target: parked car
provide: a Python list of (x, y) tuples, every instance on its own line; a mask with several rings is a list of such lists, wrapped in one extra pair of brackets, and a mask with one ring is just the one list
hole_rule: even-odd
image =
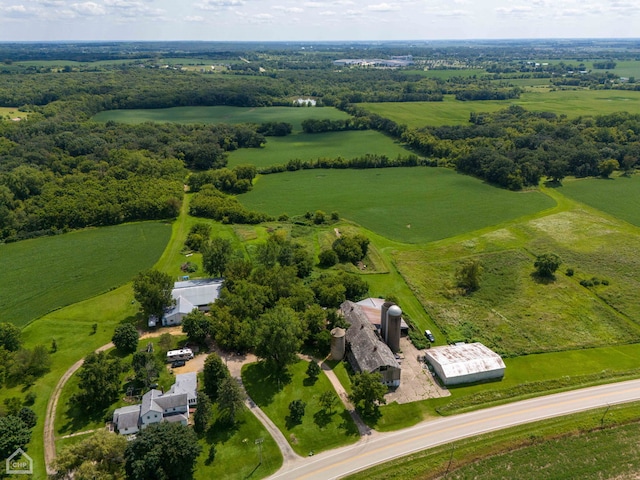
[(425, 330), (425, 337), (431, 342), (435, 342), (435, 338), (431, 331), (429, 330)]
[(174, 368), (185, 366), (186, 363), (185, 360), (176, 360), (171, 363), (171, 367)]

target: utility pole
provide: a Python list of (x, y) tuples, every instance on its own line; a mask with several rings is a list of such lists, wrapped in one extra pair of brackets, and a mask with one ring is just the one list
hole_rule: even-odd
[(254, 443), (259, 446), (259, 465), (263, 464), (262, 463), (262, 444), (264, 440), (264, 438), (257, 438)]

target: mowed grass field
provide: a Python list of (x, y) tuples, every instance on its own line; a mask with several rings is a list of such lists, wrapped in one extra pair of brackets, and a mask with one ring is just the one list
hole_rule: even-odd
[[(637, 302), (640, 280), (637, 275), (640, 265), (637, 252), (640, 247), (640, 237), (636, 228), (611, 218), (604, 218), (591, 210), (575, 206), (568, 210), (514, 224), (478, 235), (468, 235), (417, 250), (398, 252), (394, 257), (398, 269), (445, 336), (447, 341), (481, 341), (504, 356), (510, 356), (640, 342), (640, 307)], [(467, 259), (477, 259), (483, 267), (479, 290), (468, 296), (459, 295), (455, 289), (455, 273), (460, 264)], [(536, 255), (549, 252), (558, 254), (563, 261), (552, 282), (539, 281), (533, 274)], [(587, 288), (579, 281), (597, 278), (599, 283)], [(574, 276), (564, 275), (568, 267), (574, 270)]]
[(640, 227), (640, 175), (626, 177), (622, 176), (606, 179), (593, 178), (572, 180), (565, 180), (560, 191), (565, 195)]
[(180, 107), (157, 109), (113, 110), (101, 112), (94, 116), (92, 120), (100, 122), (113, 121), (132, 124), (146, 122), (205, 123), (225, 123), (236, 124), (243, 123), (286, 122), (291, 123), (296, 131), (301, 131), (301, 122), (306, 119), (329, 119), (333, 120), (350, 118), (347, 114), (332, 107), (262, 107), (258, 108), (223, 106), (204, 106), (202, 107)]
[(19, 111), (17, 107), (0, 107), (0, 122), (4, 119), (22, 118), (26, 118), (28, 115), (28, 113)]
[(252, 191), (237, 197), (248, 208), (276, 215), (301, 215), (309, 211), (322, 210), (328, 213), (336, 211), (343, 217), (392, 240), (408, 243), (422, 243), (458, 235), (553, 207), (554, 201), (538, 192), (517, 193), (492, 187), (476, 179), (442, 168), (415, 167), (360, 170), (309, 170), (260, 176)]
[(0, 270), (4, 273), (0, 278), (0, 307), (3, 321), (9, 321), (22, 326), (52, 310), (84, 300), (130, 281), (135, 274), (152, 266), (161, 255), (171, 235), (171, 226), (158, 222), (144, 222), (117, 226), (84, 230), (51, 237), (43, 237), (0, 246)]
[(323, 157), (334, 158), (340, 156), (346, 159), (372, 154), (386, 155), (390, 158), (395, 158), (399, 155), (407, 155), (412, 153), (390, 138), (378, 132), (371, 130), (359, 131), (332, 132), (312, 134), (299, 133), (281, 137), (268, 137), (264, 148), (256, 149), (239, 149), (229, 153), (229, 167), (244, 164), (252, 164), (260, 168), (287, 163), (290, 159), (313, 160)]
[(586, 115), (594, 116), (623, 111), (640, 114), (640, 92), (633, 91), (607, 90), (560, 90), (556, 91), (524, 92), (519, 99), (500, 101), (458, 101), (448, 94), (443, 102), (366, 103), (361, 105), (368, 110), (399, 123), (413, 127), (436, 126), (468, 123), (471, 112), (493, 112), (506, 108), (511, 105), (519, 105), (531, 111), (548, 111), (566, 115), (570, 118)]

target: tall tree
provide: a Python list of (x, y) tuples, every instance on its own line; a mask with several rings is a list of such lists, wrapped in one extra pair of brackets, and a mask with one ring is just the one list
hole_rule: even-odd
[(476, 258), (465, 262), (461, 265), (459, 267), (456, 272), (456, 276), (457, 286), (464, 290), (467, 293), (473, 292), (479, 288), (480, 284), (480, 279), (482, 272), (482, 267), (480, 263)]
[(546, 253), (537, 256), (534, 265), (537, 275), (541, 277), (549, 278), (553, 278), (556, 271), (562, 263), (562, 261), (558, 255), (553, 253)]
[(135, 352), (137, 350), (139, 339), (139, 334), (135, 326), (130, 322), (117, 326), (112, 337), (112, 341), (116, 348), (122, 352), (128, 354)]
[(173, 283), (171, 276), (157, 270), (152, 269), (147, 271), (139, 273), (134, 279), (133, 284), (135, 298), (140, 304), (145, 316), (156, 316), (159, 320), (163, 316), (165, 308), (171, 305), (173, 301), (171, 294)]
[(79, 443), (70, 445), (64, 448), (56, 458), (54, 466), (57, 471), (53, 478), (60, 479), (73, 478), (79, 480), (109, 479), (114, 480), (120, 480), (125, 478), (124, 465), (124, 454), (127, 443), (125, 436), (111, 434), (103, 428)]
[(204, 365), (203, 374), (204, 388), (205, 392), (212, 401), (216, 401), (218, 397), (218, 393), (221, 382), (225, 379), (229, 377), (229, 372), (219, 355), (211, 352), (205, 361)]
[(369, 415), (374, 414), (380, 404), (386, 404), (384, 396), (387, 392), (388, 388), (381, 382), (382, 378), (381, 374), (376, 372), (372, 373), (367, 372), (364, 372), (353, 375), (352, 379), (352, 393), (348, 396), (354, 405), (362, 410), (365, 415)]
[(8, 322), (2, 322), (0, 325), (0, 347), (4, 347), (7, 351), (15, 351), (19, 349), (21, 344), (21, 332), (20, 328), (13, 324)]
[(122, 371), (120, 360), (117, 358), (111, 358), (104, 352), (93, 352), (86, 356), (83, 364), (78, 372), (80, 393), (76, 395), (75, 399), (76, 403), (85, 409), (91, 411), (99, 410), (107, 407), (118, 399), (120, 388), (120, 375)]
[(198, 392), (197, 397), (197, 405), (196, 410), (194, 416), (194, 429), (197, 433), (202, 434), (207, 430), (212, 413), (212, 403), (210, 399), (206, 394), (202, 392)]
[(133, 441), (129, 442), (125, 451), (125, 468), (127, 479), (132, 480), (192, 480), (197, 459), (201, 452), (202, 448), (198, 443), (197, 436), (193, 430), (178, 423), (160, 423), (151, 425), (140, 432)]
[(204, 243), (201, 248), (203, 265), (204, 270), (210, 275), (219, 277), (223, 275), (227, 264), (231, 257), (233, 251), (231, 243), (227, 238), (215, 237)]
[(236, 379), (232, 377), (226, 377), (221, 382), (218, 391), (218, 397), (217, 401), (218, 405), (218, 409), (221, 414), (222, 419), (229, 424), (234, 424), (236, 420), (237, 415), (244, 406), (244, 401), (246, 396), (242, 388)]
[(204, 343), (211, 330), (211, 322), (209, 317), (205, 315), (200, 309), (195, 309), (185, 316), (182, 322), (182, 330), (187, 336), (190, 341), (202, 344)]
[(300, 317), (293, 309), (279, 305), (260, 317), (255, 351), (258, 356), (268, 361), (273, 362), (277, 369), (282, 369), (297, 359), (296, 354), (301, 347), (304, 335), (304, 331)]
[(31, 436), (31, 431), (29, 428), (18, 416), (9, 415), (4, 417), (0, 417), (0, 458), (6, 459), (8, 457), (18, 448), (24, 447), (29, 443)]

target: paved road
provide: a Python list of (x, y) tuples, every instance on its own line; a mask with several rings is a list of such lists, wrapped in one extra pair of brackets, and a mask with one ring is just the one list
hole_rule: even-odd
[(411, 453), (463, 438), (535, 421), (625, 402), (640, 400), (640, 380), (629, 381), (546, 396), (460, 415), (423, 422), (411, 428), (391, 433), (380, 433), (370, 438), (366, 437), (355, 445), (321, 453), (313, 457), (300, 459), (285, 466), (278, 472), (269, 478), (273, 480), (327, 480), (340, 478), (359, 470)]

